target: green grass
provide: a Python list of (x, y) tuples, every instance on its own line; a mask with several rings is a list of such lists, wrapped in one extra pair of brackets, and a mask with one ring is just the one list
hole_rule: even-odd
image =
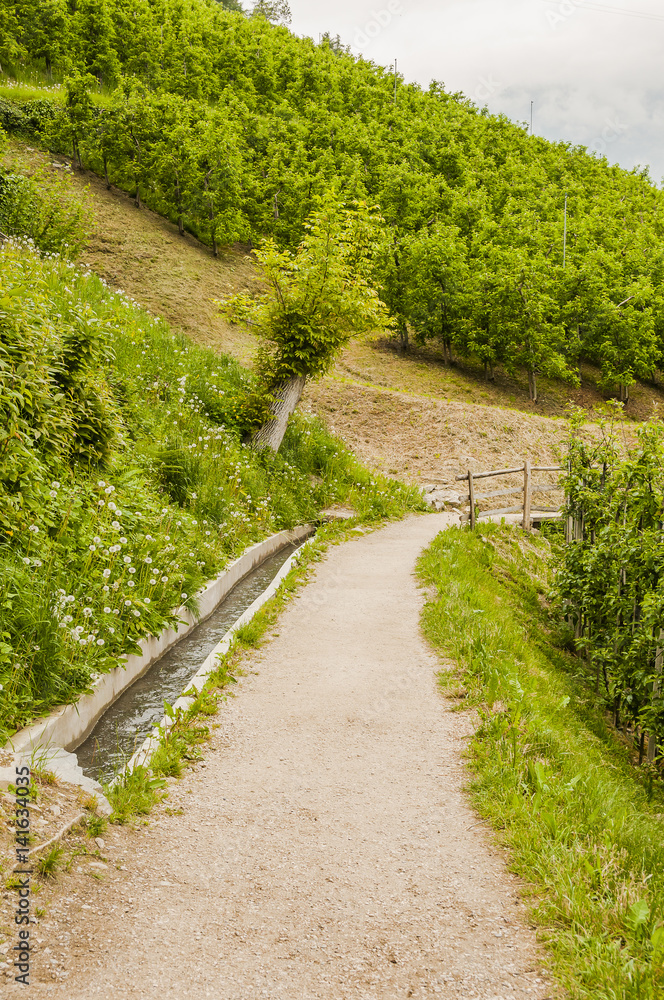
[(490, 820), (510, 850), (512, 868), (532, 885), (532, 913), (548, 946), (552, 972), (570, 997), (615, 1000), (655, 1000), (664, 996), (664, 829), (661, 784), (633, 766), (630, 753), (594, 706), (594, 695), (584, 684), (578, 662), (559, 649), (546, 599), (550, 588), (549, 543), (503, 526), (483, 525), (474, 531), (452, 528), (440, 534), (419, 561), (420, 581), (437, 590), (423, 611), (423, 631), (435, 647), (455, 659), (459, 670), (440, 677), (447, 694), (460, 680), (464, 689), (455, 692), (462, 705), (475, 708), (481, 720), (468, 754), (473, 772), (472, 797), (479, 812)]
[(64, 848), (62, 844), (58, 842), (51, 846), (47, 852), (37, 860), (35, 867), (38, 875), (44, 879), (54, 879), (58, 870), (62, 864), (62, 857), (64, 852)]

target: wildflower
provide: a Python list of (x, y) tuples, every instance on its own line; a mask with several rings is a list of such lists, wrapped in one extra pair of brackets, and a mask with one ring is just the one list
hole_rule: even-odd
[(152, 563), (152, 558), (148, 556), (144, 558), (144, 562), (149, 565)]
[(126, 537), (122, 537), (120, 538), (120, 542), (122, 545), (126, 545), (127, 543), (127, 539)]
[(136, 568), (132, 566), (130, 566), (129, 569), (129, 573), (131, 574), (135, 574), (136, 570)]
[(102, 575), (105, 579), (109, 578), (111, 574), (111, 570), (109, 568), (105, 568), (103, 571)]
[(57, 490), (60, 488), (61, 484), (57, 481), (53, 481), (51, 484), (52, 489)]
[[(118, 614), (119, 616), (119, 608), (118, 610), (117, 608), (113, 610), (113, 614), (117, 616)], [(130, 601), (129, 603), (131, 603)]]
[(105, 506), (105, 501), (103, 500), (99, 500), (98, 502), (98, 506), (103, 507)]
[(90, 544), (89, 546), (89, 550), (92, 552), (96, 551), (96, 547), (94, 544)]
[(133, 580), (129, 580), (128, 582), (127, 580), (127, 586), (134, 588), (135, 584)]
[(39, 528), (36, 525), (32, 524), (34, 525), (30, 525), (28, 530), (31, 532), (35, 533), (35, 534), (39, 532)]
[(152, 602), (151, 601), (150, 598), (145, 597), (147, 598), (144, 599), (144, 603), (148, 605)]
[(72, 616), (67, 614), (63, 617), (62, 621), (65, 625), (70, 623), (74, 620)]
[(108, 593), (110, 589), (109, 586), (105, 585), (102, 588), (102, 589), (104, 593)]
[(127, 599), (126, 599), (124, 603), (127, 607), (131, 606), (131, 600)]
[(156, 579), (150, 579), (149, 583), (152, 586), (156, 585), (157, 581)]
[(101, 647), (102, 646), (104, 645), (104, 639), (100, 638), (96, 640), (96, 644)]
[(161, 582), (163, 583), (167, 583), (168, 581), (168, 577), (166, 576), (162, 576), (161, 578)]
[(107, 606), (103, 608), (105, 614), (110, 614), (112, 610), (110, 607)]
[(86, 617), (90, 617), (92, 614), (92, 608), (86, 606), (83, 610), (83, 615)]
[(101, 481), (100, 479), (97, 484), (100, 488), (104, 488), (106, 485), (105, 481)]
[(108, 505), (109, 509), (113, 511), (117, 511), (117, 507), (114, 502), (109, 502)]
[(119, 551), (120, 551), (121, 546), (118, 544), (109, 547), (109, 552), (111, 553), (115, 553)]
[(124, 563), (127, 564), (131, 563), (131, 557), (129, 556), (124, 556), (123, 559)]
[(93, 634), (89, 634), (87, 638), (87, 641), (90, 642), (94, 642), (95, 638), (95, 635)]
[(119, 522), (115, 519), (111, 524), (111, 525), (114, 529), (119, 530), (121, 526)]
[(108, 630), (108, 631), (110, 634), (114, 634), (115, 633), (115, 629), (113, 627), (109, 627)]
[(23, 560), (21, 560), (25, 563), (23, 564), (30, 565), (30, 561), (29, 557), (23, 557)]
[(184, 592), (181, 594), (181, 598), (182, 600), (186, 600), (188, 596), (186, 592)]
[(51, 490), (49, 491), (49, 495), (52, 499), (53, 498), (57, 497), (57, 491), (53, 490)]
[(98, 545), (101, 544), (101, 538), (98, 536), (94, 536), (93, 538), (93, 542)]
[(115, 488), (114, 486), (110, 485), (106, 487), (105, 492), (108, 496), (109, 495), (114, 492)]
[(138, 618), (141, 616), (140, 611), (134, 609), (132, 613), (133, 613), (134, 616)]

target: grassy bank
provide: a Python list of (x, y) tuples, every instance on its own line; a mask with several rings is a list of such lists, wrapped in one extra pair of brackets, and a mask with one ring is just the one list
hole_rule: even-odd
[(661, 788), (655, 775), (634, 768), (628, 751), (593, 706), (594, 696), (577, 674), (577, 662), (557, 647), (545, 599), (550, 587), (549, 542), (528, 538), (517, 529), (484, 525), (474, 531), (452, 528), (440, 535), (419, 561), (420, 580), (436, 590), (423, 612), (423, 630), (434, 646), (455, 660), (458, 668), (441, 676), (441, 685), (465, 707), (474, 707), (481, 720), (471, 747), (472, 793), (477, 809), (490, 820), (511, 852), (513, 868), (533, 886), (533, 914), (550, 949), (552, 971), (571, 997), (652, 1000), (664, 996), (664, 829)]
[(0, 604), (3, 609), (0, 654), (0, 741), (54, 704), (74, 700), (99, 673), (115, 667), (144, 635), (155, 634), (175, 620), (174, 607), (194, 604), (195, 591), (247, 545), (271, 533), (313, 518), (329, 504), (340, 501), (353, 505), (363, 520), (395, 516), (422, 505), (417, 491), (372, 476), (317, 420), (297, 417), (279, 454), (258, 454), (242, 442), (244, 434), (260, 416), (262, 404), (249, 373), (231, 359), (191, 344), (124, 294), (111, 292), (100, 279), (55, 252), (42, 253), (31, 243), (18, 239), (4, 242), (0, 251)]

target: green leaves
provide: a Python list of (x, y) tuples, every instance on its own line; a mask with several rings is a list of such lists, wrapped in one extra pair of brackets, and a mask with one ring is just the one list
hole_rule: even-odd
[(572, 422), (568, 451), (569, 468), (565, 478), (566, 512), (576, 525), (576, 538), (564, 547), (555, 584), (562, 608), (575, 630), (577, 647), (585, 651), (595, 671), (598, 696), (602, 697), (618, 723), (627, 721), (660, 740), (664, 735), (664, 700), (661, 689), (661, 661), (657, 652), (663, 644), (664, 614), (664, 556), (662, 546), (662, 524), (664, 517), (664, 431), (660, 422), (655, 419), (638, 430), (638, 445), (620, 457), (615, 423), (609, 419), (603, 423), (601, 439), (588, 446), (582, 441), (576, 415)]
[(268, 386), (273, 387), (294, 376), (319, 377), (327, 371), (341, 348), (354, 336), (379, 329), (386, 319), (384, 307), (370, 281), (372, 261), (377, 251), (379, 217), (376, 211), (361, 203), (349, 208), (344, 207), (334, 194), (328, 194), (307, 222), (305, 236), (295, 252), (280, 249), (268, 238), (254, 254), (269, 290), (252, 301), (243, 295), (227, 300), (222, 306), (228, 314), (253, 326), (260, 339), (258, 358), (259, 368)]

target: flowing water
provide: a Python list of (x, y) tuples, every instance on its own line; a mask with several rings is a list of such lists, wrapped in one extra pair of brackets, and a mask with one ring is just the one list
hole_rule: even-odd
[(152, 728), (164, 716), (164, 700), (172, 704), (183, 693), (192, 677), (221, 638), (269, 584), (290, 555), (301, 543), (289, 545), (270, 557), (238, 583), (213, 613), (172, 647), (123, 693), (102, 716), (89, 736), (76, 750), (78, 761), (85, 774), (103, 782), (110, 780), (140, 746)]

